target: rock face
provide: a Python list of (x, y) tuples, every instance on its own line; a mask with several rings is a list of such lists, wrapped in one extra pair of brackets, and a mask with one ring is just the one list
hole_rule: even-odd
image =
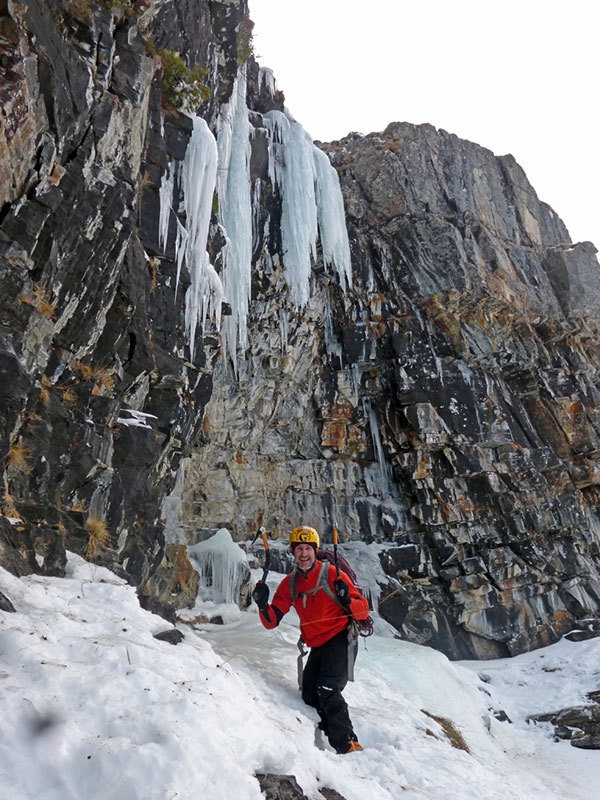
[[(184, 549), (224, 526), (241, 541), (263, 524), (276, 536), (298, 522), (311, 522), (327, 537), (335, 524), (346, 539), (367, 541), (381, 560), (379, 611), (406, 638), (441, 649), (452, 657), (499, 657), (552, 642), (580, 620), (597, 617), (600, 603), (598, 494), (600, 418), (598, 400), (600, 270), (591, 243), (572, 244), (563, 223), (536, 195), (517, 163), (431, 127), (394, 123), (383, 132), (315, 146), (284, 110), (284, 97), (252, 56), (247, 0), (162, 0), (104, 4), (31, 0), (26, 4), (0, 2), (0, 446), (4, 485), (0, 537), (0, 562), (18, 575), (35, 570), (61, 575), (67, 547), (115, 569), (139, 587), (140, 601), (171, 619), (176, 609), (193, 603), (198, 582)], [(165, 50), (182, 55), (188, 67), (203, 67), (205, 85), (197, 115), (174, 109), (164, 89)]]
[[(3, 195), (0, 222), (0, 396), (1, 400), (0, 445), (4, 469), (3, 514), (18, 521), (18, 548), (29, 569), (61, 574), (65, 546), (109, 565), (138, 585), (144, 602), (155, 603), (144, 589), (163, 558), (162, 503), (173, 487), (179, 464), (198, 432), (211, 390), (211, 361), (216, 351), (207, 346), (189, 354), (183, 297), (190, 280), (185, 264), (176, 289), (176, 264), (173, 242), (167, 249), (158, 242), (159, 187), (169, 160), (183, 160), (193, 124), (189, 116), (161, 107), (162, 66), (155, 49), (169, 46), (167, 26), (153, 41), (154, 6), (146, 2), (113, 4), (111, 12), (99, 4), (32, 0), (26, 4), (2, 3), (2, 88), (3, 94), (0, 157)], [(197, 37), (194, 56), (226, 65), (215, 74), (215, 86), (226, 79), (228, 58), (209, 24), (208, 3), (200, 3), (203, 35)], [(237, 4), (228, 9), (238, 23), (245, 10)]]

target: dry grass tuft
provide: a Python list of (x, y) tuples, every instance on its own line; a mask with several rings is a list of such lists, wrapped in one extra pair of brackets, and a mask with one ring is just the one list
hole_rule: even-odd
[(105, 522), (99, 518), (89, 517), (86, 523), (86, 528), (88, 532), (88, 539), (83, 552), (83, 556), (88, 560), (92, 560), (97, 557), (100, 552), (111, 544), (112, 538)]
[(55, 319), (56, 315), (56, 304), (52, 304), (45, 289), (39, 285), (36, 284), (31, 296), (23, 296), (18, 298), (24, 303), (35, 307), (42, 317), (49, 319)]
[[(438, 723), (443, 730), (451, 745), (455, 748), (470, 753), (469, 748), (460, 732), (450, 720), (433, 714), (422, 708), (421, 712), (431, 719)], [(437, 738), (435, 734), (429, 729), (426, 730), (427, 734)]]
[(20, 516), (15, 504), (14, 498), (7, 492), (3, 497), (4, 502), (0, 510), (0, 513), (4, 516), (8, 518), (19, 518)]
[(31, 474), (32, 469), (29, 462), (30, 456), (29, 450), (23, 443), (13, 443), (10, 447), (7, 457), (7, 463), (9, 467), (15, 471), (25, 474)]

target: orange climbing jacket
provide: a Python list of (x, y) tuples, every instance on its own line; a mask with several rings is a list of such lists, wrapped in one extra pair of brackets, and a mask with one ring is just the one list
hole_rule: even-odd
[[(348, 626), (349, 617), (362, 620), (369, 616), (369, 605), (366, 599), (343, 571), (337, 574), (335, 565), (317, 560), (306, 575), (298, 569), (283, 579), (275, 592), (272, 603), (265, 612), (260, 612), (262, 624), (269, 629), (275, 628), (293, 605), (300, 619), (300, 630), (302, 639), (308, 647), (319, 647)], [(339, 578), (348, 584), (350, 593), (350, 605), (348, 615), (334, 598), (334, 581)], [(319, 580), (324, 563), (328, 566), (327, 582), (330, 592), (323, 588)]]

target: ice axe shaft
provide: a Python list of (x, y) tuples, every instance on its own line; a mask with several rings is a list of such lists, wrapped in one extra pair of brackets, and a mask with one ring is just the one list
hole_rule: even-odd
[(266, 530), (263, 528), (261, 531), (261, 536), (265, 550), (265, 561), (263, 571), (262, 580), (263, 584), (265, 582), (269, 571), (270, 565), (270, 552), (268, 539)]
[(265, 559), (262, 578), (260, 582), (265, 582), (270, 566), (270, 554), (268, 538), (266, 529), (262, 526), (261, 526), (254, 537), (252, 541), (250, 546), (252, 547), (259, 537), (260, 536), (262, 540), (265, 550)]
[(336, 526), (333, 529), (333, 541), (334, 561), (336, 572), (337, 577), (339, 578), (340, 572), (338, 556), (338, 532)]

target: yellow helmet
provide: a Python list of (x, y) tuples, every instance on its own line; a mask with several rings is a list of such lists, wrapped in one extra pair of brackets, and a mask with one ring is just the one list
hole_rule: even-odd
[(292, 551), (296, 545), (302, 543), (311, 544), (316, 550), (320, 545), (320, 539), (317, 530), (308, 526), (297, 526), (291, 533), (289, 543)]

